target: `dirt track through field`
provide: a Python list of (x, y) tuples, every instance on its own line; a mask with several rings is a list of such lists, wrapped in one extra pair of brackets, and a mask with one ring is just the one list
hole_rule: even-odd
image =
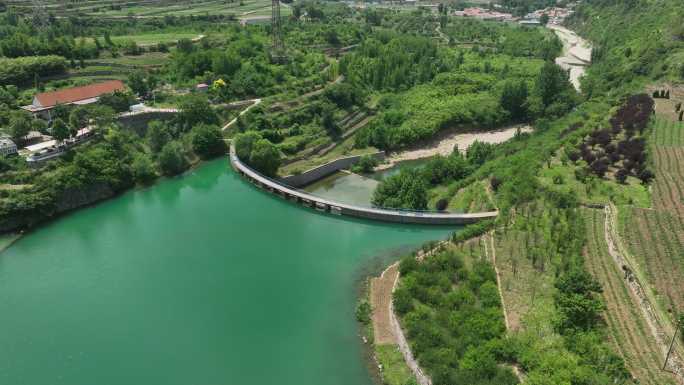
[(389, 267), (382, 273), (380, 277), (372, 278), (370, 284), (370, 300), (372, 309), (372, 318), (374, 334), (374, 343), (377, 345), (390, 344), (397, 344), (396, 338), (392, 330), (390, 319), (390, 307), (392, 299), (392, 289), (399, 273), (398, 268), (398, 262)]

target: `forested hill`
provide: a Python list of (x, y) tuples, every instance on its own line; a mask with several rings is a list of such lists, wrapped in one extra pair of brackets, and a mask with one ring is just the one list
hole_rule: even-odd
[(628, 85), (627, 89), (635, 90), (642, 87), (648, 81), (684, 81), (684, 6), (681, 0), (584, 0), (569, 22), (571, 28), (594, 43), (593, 62), (582, 88), (590, 95), (607, 92)]

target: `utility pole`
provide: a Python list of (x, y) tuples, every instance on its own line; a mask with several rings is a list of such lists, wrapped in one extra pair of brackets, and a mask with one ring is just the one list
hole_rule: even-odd
[(674, 333), (670, 344), (668, 350), (664, 364), (662, 370), (666, 371), (666, 367), (673, 348), (674, 343), (675, 343), (678, 332), (681, 327), (684, 326), (682, 320), (683, 322), (682, 316), (680, 315), (677, 320), (675, 324), (675, 331)]

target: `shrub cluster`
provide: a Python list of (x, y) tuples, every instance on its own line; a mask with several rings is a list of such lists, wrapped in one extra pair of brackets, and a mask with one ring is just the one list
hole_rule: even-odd
[(31, 56), (15, 58), (0, 58), (0, 85), (14, 85), (25, 84), (34, 80), (34, 76), (45, 76), (58, 74), (66, 72), (67, 64), (65, 57), (51, 55), (45, 56)]
[(459, 252), (448, 250), (418, 262), (413, 256), (405, 257), (400, 264), (401, 281), (393, 295), (394, 308), (400, 317), (414, 353), (422, 368), (427, 371), (435, 385), (460, 384), (496, 384), (500, 385), (517, 384), (518, 380), (509, 367), (502, 365), (507, 357), (504, 340), (505, 328), (500, 300), (496, 282), (496, 274), (491, 264), (482, 260), (476, 260), (469, 268), (464, 262), (464, 255)]
[(629, 175), (637, 177), (647, 184), (654, 176), (647, 166), (646, 142), (644, 132), (650, 121), (653, 111), (654, 103), (652, 98), (645, 94), (640, 94), (629, 97), (610, 119), (610, 128), (605, 128), (594, 130), (578, 145), (577, 150), (567, 151), (568, 158), (574, 162), (582, 159), (587, 165), (587, 172), (603, 178), (611, 167), (616, 168), (614, 179), (623, 184)]

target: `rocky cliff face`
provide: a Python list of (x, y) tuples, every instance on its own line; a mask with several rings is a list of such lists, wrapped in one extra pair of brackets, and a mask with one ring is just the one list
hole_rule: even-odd
[(105, 183), (99, 183), (88, 186), (87, 188), (71, 189), (66, 190), (58, 200), (56, 204), (56, 210), (55, 214), (59, 214), (74, 209), (92, 204), (98, 201), (112, 197), (115, 193), (109, 185)]

